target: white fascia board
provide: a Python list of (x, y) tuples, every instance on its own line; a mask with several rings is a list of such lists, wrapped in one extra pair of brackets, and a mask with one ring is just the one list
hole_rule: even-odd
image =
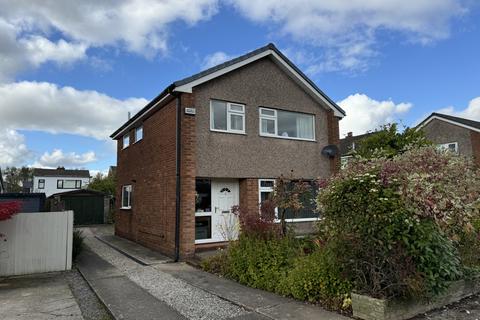
[(136, 119), (114, 136), (113, 137), (112, 139), (116, 139), (120, 136), (123, 136), (125, 132), (129, 130), (139, 121), (143, 119), (143, 115), (146, 114), (147, 114), (154, 108), (164, 101), (167, 98), (172, 95), (169, 93), (168, 93), (161, 99), (147, 110), (145, 111)]
[(193, 86), (194, 87), (218, 77), (262, 58), (266, 56), (271, 55), (278, 61), (291, 73), (308, 89), (318, 98), (333, 110), (336, 117), (344, 118), (344, 115), (336, 108), (322, 95), (314, 88), (297, 72), (283, 59), (273, 50), (267, 50), (256, 55), (232, 65), (212, 73), (193, 81), (177, 87), (173, 90), (179, 92), (192, 93)]
[(468, 129), (473, 131), (480, 132), (480, 129), (469, 126), (458, 122), (447, 119), (437, 116), (433, 116), (431, 117), (417, 128), (417, 131), (424, 127), (429, 123), (435, 119), (442, 121), (464, 128)]

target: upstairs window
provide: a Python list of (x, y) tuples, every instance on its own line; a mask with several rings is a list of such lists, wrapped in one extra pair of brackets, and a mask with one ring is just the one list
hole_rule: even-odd
[(227, 102), (215, 100), (211, 100), (210, 109), (210, 130), (215, 131), (245, 134), (245, 106), (241, 104)]
[(39, 179), (38, 182), (38, 189), (44, 189), (45, 187), (45, 179)]
[(130, 137), (128, 132), (127, 134), (123, 136), (123, 144), (122, 148), (124, 149), (128, 147), (130, 143)]
[(130, 209), (131, 207), (132, 188), (132, 186), (130, 185), (126, 185), (122, 186), (122, 209)]
[(57, 189), (81, 189), (82, 184), (82, 180), (68, 180), (58, 179), (57, 182)]
[(142, 126), (135, 128), (135, 142), (137, 142), (143, 139), (143, 126)]
[(458, 143), (456, 142), (453, 142), (449, 143), (441, 144), (437, 145), (438, 148), (442, 150), (447, 150), (454, 153), (458, 154)]
[(314, 126), (315, 128), (314, 116), (310, 114), (299, 113), (267, 108), (260, 108), (259, 112), (260, 114), (260, 136), (267, 136), (290, 139), (308, 140), (312, 141), (315, 139), (315, 135)]

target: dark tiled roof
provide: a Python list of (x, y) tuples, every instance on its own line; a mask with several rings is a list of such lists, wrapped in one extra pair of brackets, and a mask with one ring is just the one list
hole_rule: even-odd
[(353, 143), (358, 144), (359, 141), (368, 136), (375, 133), (376, 132), (371, 132), (360, 135), (354, 136), (348, 136), (342, 139), (340, 139), (340, 152), (341, 156), (345, 156), (351, 154), (353, 150), (352, 149), (352, 145)]
[(434, 117), (434, 116), (448, 120), (471, 127), (478, 129), (480, 129), (480, 122), (463, 118), (453, 116), (434, 112), (424, 120), (417, 126), (421, 126), (432, 117)]
[(57, 169), (52, 169), (34, 168), (33, 171), (33, 176), (48, 177), (83, 177), (87, 178), (91, 176), (90, 175), (89, 170), (79, 170)]
[(335, 107), (338, 111), (344, 115), (347, 113), (331, 99), (310, 79), (296, 66), (284, 55), (279, 51), (273, 43), (269, 43), (269, 44), (243, 55), (193, 75), (174, 82), (165, 89), (156, 97), (130, 119), (126, 122), (110, 136), (112, 138), (120, 132), (126, 127), (140, 117), (143, 113), (169, 93), (172, 93), (175, 88), (194, 81), (220, 70), (250, 58), (268, 50), (272, 50), (277, 54), (308, 83), (324, 98)]

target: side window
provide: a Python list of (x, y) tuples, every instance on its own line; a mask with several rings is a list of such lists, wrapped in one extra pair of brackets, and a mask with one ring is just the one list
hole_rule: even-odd
[(126, 209), (130, 209), (131, 207), (132, 188), (132, 186), (130, 185), (126, 185), (122, 186), (122, 204), (121, 208)]
[(58, 181), (57, 179), (57, 189), (63, 189), (63, 180), (59, 179)]
[(227, 102), (215, 100), (211, 100), (210, 109), (210, 128), (212, 131), (216, 131), (232, 133), (245, 133), (245, 105), (241, 104)]
[(128, 132), (127, 135), (126, 133), (123, 137), (123, 143), (122, 148), (124, 149), (128, 147), (130, 143), (130, 137)]
[(38, 182), (38, 189), (44, 189), (45, 187), (45, 179), (39, 179)]

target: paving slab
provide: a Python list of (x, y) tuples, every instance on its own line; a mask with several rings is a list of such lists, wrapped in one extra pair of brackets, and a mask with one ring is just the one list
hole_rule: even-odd
[(143, 265), (149, 265), (160, 264), (164, 263), (173, 262), (172, 259), (155, 251), (138, 244), (134, 242), (114, 235), (104, 234), (98, 234), (94, 236), (101, 241), (105, 243), (116, 250), (129, 257), (139, 263)]
[(79, 307), (62, 273), (49, 273), (29, 276), (5, 278), (0, 279), (0, 316), (2, 320), (48, 320), (52, 319), (65, 320), (82, 320), (83, 318)]
[(79, 257), (77, 264), (79, 270), (102, 302), (109, 310), (115, 319), (130, 320), (139, 319), (146, 320), (163, 319), (182, 320), (186, 318), (164, 302), (159, 300), (115, 269), (115, 267), (90, 250), (85, 249)]

